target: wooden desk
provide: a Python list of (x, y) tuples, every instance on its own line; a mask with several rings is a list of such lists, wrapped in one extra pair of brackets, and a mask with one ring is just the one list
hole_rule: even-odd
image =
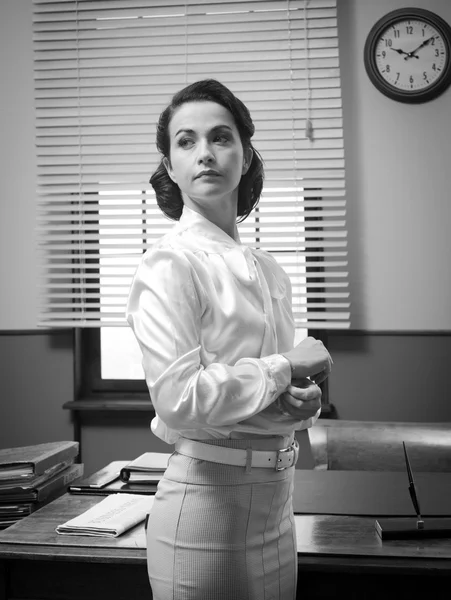
[[(16, 525), (0, 533), (0, 600), (98, 600), (104, 598), (110, 600), (151, 600), (151, 593), (147, 576), (144, 532), (142, 524), (117, 539), (61, 536), (54, 533), (55, 527), (94, 505), (102, 497), (74, 496), (66, 494)], [(407, 541), (382, 542), (374, 529), (374, 517), (362, 517), (335, 515), (296, 515), (299, 574), (298, 597), (312, 599), (341, 598), (360, 600), (403, 600), (423, 600), (427, 597), (449, 599), (451, 584), (451, 540)], [(302, 471), (297, 475), (302, 482)], [(311, 479), (311, 472), (305, 473)]]

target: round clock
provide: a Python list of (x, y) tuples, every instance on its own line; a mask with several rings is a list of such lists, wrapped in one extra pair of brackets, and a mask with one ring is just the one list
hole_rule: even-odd
[(408, 103), (421, 103), (434, 99), (451, 84), (451, 28), (441, 17), (425, 9), (411, 8), (404, 8), (392, 11), (375, 23), (368, 35), (364, 49), (364, 63), (368, 76), (378, 90), (393, 100)]

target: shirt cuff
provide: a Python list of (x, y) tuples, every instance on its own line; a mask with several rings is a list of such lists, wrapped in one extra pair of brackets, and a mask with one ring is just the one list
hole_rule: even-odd
[(291, 366), (289, 360), (280, 354), (273, 354), (260, 359), (268, 366), (268, 372), (275, 385), (275, 395), (276, 397), (283, 393), (291, 383)]

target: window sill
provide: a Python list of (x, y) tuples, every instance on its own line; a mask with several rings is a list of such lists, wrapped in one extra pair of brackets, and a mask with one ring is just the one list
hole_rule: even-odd
[(104, 398), (100, 399), (96, 398), (81, 399), (65, 403), (62, 408), (78, 412), (91, 412), (95, 411), (100, 412), (154, 412), (154, 410), (150, 399), (130, 398), (122, 396), (120, 399), (116, 398)]
[[(121, 395), (121, 398), (89, 398), (81, 399), (65, 403), (62, 408), (73, 411), (82, 412), (91, 412), (95, 411), (100, 412), (155, 412), (150, 399), (140, 398), (128, 398), (124, 395)], [(333, 418), (335, 413), (334, 406), (330, 404), (324, 404), (322, 408), (320, 417)]]

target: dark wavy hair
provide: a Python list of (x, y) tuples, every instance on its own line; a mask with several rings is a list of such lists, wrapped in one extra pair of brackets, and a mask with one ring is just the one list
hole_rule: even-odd
[(185, 103), (207, 101), (214, 102), (226, 108), (232, 114), (240, 136), (241, 142), (245, 151), (250, 148), (253, 152), (252, 159), (249, 169), (241, 178), (238, 189), (238, 201), (237, 210), (238, 222), (243, 221), (251, 212), (259, 201), (263, 185), (264, 171), (262, 158), (252, 145), (251, 141), (255, 128), (248, 108), (225, 86), (215, 79), (206, 79), (191, 84), (175, 94), (167, 107), (161, 114), (157, 123), (156, 144), (158, 150), (163, 156), (158, 167), (151, 177), (150, 182), (155, 192), (158, 205), (166, 216), (174, 220), (180, 220), (183, 208), (183, 198), (179, 187), (169, 176), (163, 162), (164, 157), (170, 160), (170, 146), (169, 125), (176, 110)]

